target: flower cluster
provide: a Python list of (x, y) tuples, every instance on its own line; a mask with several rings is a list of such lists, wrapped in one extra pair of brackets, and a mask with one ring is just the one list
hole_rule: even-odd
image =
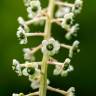
[[(49, 2), (49, 6), (46, 8), (41, 8), (40, 0), (23, 0), (26, 7), (29, 19), (30, 20), (26, 21), (21, 17), (18, 17), (18, 20), (19, 26), (17, 30), (17, 36), (20, 41), (20, 44), (27, 44), (28, 42), (28, 37), (37, 36), (41, 36), (45, 39), (43, 40), (42, 40), (40, 44), (35, 47), (31, 48), (23, 48), (24, 58), (25, 62), (21, 64), (18, 60), (14, 59), (13, 60), (12, 68), (19, 76), (23, 76), (21, 75), (28, 77), (28, 79), (31, 83), (31, 85), (32, 89), (36, 89), (41, 88), (41, 90), (44, 86), (48, 86), (44, 88), (47, 88), (52, 91), (55, 90), (55, 91), (58, 90), (57, 92), (61, 93), (66, 96), (74, 96), (74, 91), (75, 91), (74, 87), (69, 88), (69, 90), (65, 92), (66, 91), (60, 91), (60, 90), (49, 87), (50, 81), (47, 77), (47, 69), (46, 69), (48, 64), (55, 66), (55, 67), (53, 70), (53, 75), (62, 76), (67, 76), (68, 74), (69, 73), (74, 70), (74, 68), (71, 64), (71, 60), (74, 54), (79, 52), (80, 51), (79, 47), (79, 43), (81, 43), (77, 40), (75, 40), (72, 45), (67, 45), (63, 43), (60, 42), (51, 36), (51, 24), (54, 23), (58, 24), (59, 25), (64, 29), (65, 29), (67, 33), (65, 35), (66, 39), (68, 40), (72, 39), (73, 36), (77, 36), (77, 31), (79, 28), (79, 24), (77, 23), (74, 24), (74, 18), (77, 14), (81, 12), (83, 1), (81, 0), (75, 0), (75, 1), (72, 5), (72, 3), (63, 2), (59, 0), (50, 0)], [(67, 58), (62, 62), (58, 62), (60, 61), (56, 60), (54, 55), (59, 53), (61, 47), (67, 49), (69, 53), (68, 58)], [(29, 28), (29, 25), (38, 23), (42, 23), (42, 21), (45, 21), (45, 32), (31, 32), (31, 28)], [(37, 54), (37, 51), (42, 51), (40, 52), (44, 55), (43, 56), (40, 61), (37, 62), (35, 55), (36, 52)], [(24, 95), (23, 93), (17, 94), (15, 93), (11, 96), (28, 96), (39, 95), (39, 90), (38, 92), (26, 95)], [(55, 16), (53, 15), (55, 11), (55, 5), (58, 8), (55, 14)], [(40, 85), (43, 84), (44, 82), (44, 85)], [(53, 3), (55, 4), (50, 4)], [(42, 96), (41, 94), (40, 96)], [(53, 1), (55, 2), (52, 2)]]
[(18, 17), (18, 21), (20, 25), (18, 28), (17, 33), (17, 37), (19, 38), (20, 42), (20, 44), (25, 44), (29, 41), (27, 41), (27, 37), (26, 33), (29, 32), (29, 29), (22, 17)]
[[(22, 76), (28, 76), (29, 78), (30, 83), (31, 81), (31, 86), (34, 90), (35, 89), (39, 88), (40, 82), (40, 74), (41, 72), (39, 67), (40, 63), (38, 62), (31, 63), (33, 62), (29, 63), (31, 62), (25, 62), (24, 64), (20, 64), (19, 61), (18, 61), (15, 59), (13, 59), (13, 66), (12, 67), (15, 72), (20, 76), (24, 75)], [(47, 83), (49, 84), (49, 79)]]
[(77, 23), (73, 25), (73, 20), (74, 22), (73, 18), (74, 20), (75, 15), (80, 13), (82, 8), (83, 2), (82, 0), (75, 0), (74, 4), (63, 3), (59, 3), (59, 5), (57, 1), (57, 3), (59, 6), (59, 7), (55, 15), (56, 15), (57, 18), (63, 18), (60, 22), (62, 23), (59, 25), (63, 26), (61, 27), (64, 28), (67, 32), (65, 36), (67, 40), (68, 38), (68, 40), (72, 38), (72, 36), (77, 36), (77, 33), (76, 33), (79, 28), (79, 24)]

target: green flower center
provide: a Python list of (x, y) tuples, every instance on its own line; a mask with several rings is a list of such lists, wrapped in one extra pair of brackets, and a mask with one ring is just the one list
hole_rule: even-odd
[(25, 34), (24, 33), (20, 33), (20, 39), (24, 39), (25, 38)]
[(54, 47), (53, 44), (49, 44), (45, 47), (50, 51), (52, 51)]
[(35, 68), (30, 67), (30, 68), (27, 69), (27, 72), (31, 75), (35, 73)]
[(69, 64), (66, 63), (64, 66), (64, 70), (67, 70), (69, 68)]
[(77, 10), (80, 8), (80, 4), (76, 4), (75, 7), (76, 11)]
[(71, 19), (69, 19), (71, 18), (67, 19), (66, 24), (71, 24)]
[(32, 9), (33, 12), (37, 12), (38, 11), (38, 7), (36, 6), (35, 5)]

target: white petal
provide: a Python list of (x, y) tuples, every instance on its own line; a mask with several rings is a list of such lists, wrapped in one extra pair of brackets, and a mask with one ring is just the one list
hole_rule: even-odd
[(27, 38), (20, 40), (20, 44), (27, 44), (28, 40), (27, 42)]
[(74, 68), (71, 64), (67, 70), (69, 72), (73, 71), (74, 69)]
[(18, 61), (15, 59), (13, 59), (13, 65), (17, 66), (18, 65), (20, 64), (19, 61)]
[(28, 76), (29, 75), (27, 71), (27, 68), (24, 68), (22, 72), (22, 73), (24, 76)]
[(18, 19), (17, 19), (19, 23), (19, 24), (24, 25), (25, 25), (25, 22), (23, 18), (22, 17), (18, 17)]
[(12, 96), (19, 96), (19, 94), (17, 94), (13, 93)]
[(50, 38), (48, 41), (49, 45), (51, 43), (52, 44), (56, 43), (55, 42), (54, 38)]
[(65, 70), (61, 72), (61, 76), (64, 77), (62, 76), (66, 77), (68, 75), (68, 71), (65, 71)]
[(70, 64), (71, 60), (68, 58), (66, 58), (65, 63), (66, 63)]
[(31, 86), (34, 90), (35, 89), (39, 88), (40, 84), (40, 81), (38, 80), (34, 80), (33, 82), (32, 80)]
[(43, 47), (44, 46), (48, 45), (48, 41), (47, 40), (43, 40), (42, 43)]
[(59, 75), (60, 74), (59, 70), (55, 69), (54, 68), (53, 75)]
[(58, 51), (60, 48), (60, 43), (57, 41), (55, 41), (55, 45), (54, 46), (56, 51)]

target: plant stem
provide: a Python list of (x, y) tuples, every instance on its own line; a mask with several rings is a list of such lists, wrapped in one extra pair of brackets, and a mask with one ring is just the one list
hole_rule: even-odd
[(60, 1), (56, 1), (55, 4), (61, 6), (73, 7), (75, 5), (73, 4), (65, 2), (67, 3), (65, 3)]
[(54, 88), (50, 86), (48, 86), (47, 89), (51, 91), (59, 93), (65, 96), (67, 93), (67, 91), (62, 90)]
[[(47, 53), (43, 54), (43, 55), (41, 67), (41, 74), (40, 87), (39, 92), (40, 90), (40, 95), (38, 96), (46, 96), (47, 86), (47, 66), (48, 68), (47, 62), (49, 57)], [(44, 40), (45, 39), (49, 39), (51, 36), (51, 21), (53, 17), (54, 9), (54, 3), (55, 5), (54, 0), (49, 0), (49, 3), (47, 15), (48, 15), (46, 21), (44, 33), (45, 32)]]
[(39, 95), (39, 92), (35, 92), (31, 93), (27, 95), (24, 96), (35, 96)]

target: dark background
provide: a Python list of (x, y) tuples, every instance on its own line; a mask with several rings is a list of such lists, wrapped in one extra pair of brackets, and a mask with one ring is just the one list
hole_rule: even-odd
[[(0, 0), (0, 96), (12, 96), (10, 95), (14, 92), (18, 93), (21, 92), (27, 93), (31, 91), (30, 84), (26, 77), (18, 77), (16, 73), (11, 69), (12, 61), (13, 58), (15, 58), (19, 60), (21, 62), (23, 62), (23, 55), (22, 48), (25, 47), (31, 47), (40, 43), (42, 39), (43, 38), (29, 38), (29, 42), (26, 46), (22, 45), (19, 45), (19, 43), (16, 36), (17, 27), (18, 27), (17, 17), (20, 16), (25, 17), (23, 18), (27, 19), (27, 15), (22, 0)], [(49, 66), (49, 70), (48, 74), (51, 81), (51, 85), (58, 88), (59, 87), (66, 90), (71, 86), (75, 86), (76, 88), (76, 96), (96, 96), (96, 58), (96, 32), (96, 0), (84, 0), (84, 5), (83, 10), (81, 14), (77, 16), (76, 20), (80, 23), (79, 37), (75, 39), (77, 39), (79, 40), (81, 44), (80, 45), (81, 52), (72, 59), (72, 64), (73, 64), (75, 68), (74, 72), (70, 73), (67, 78), (58, 77), (54, 77), (52, 74), (52, 67)], [(68, 43), (72, 43), (66, 40), (65, 41), (63, 30), (58, 27), (58, 26), (54, 24), (53, 27), (53, 33), (56, 38), (57, 39), (62, 42)], [(57, 55), (58, 58), (63, 61), (64, 58), (62, 57), (66, 56), (67, 52), (64, 52), (64, 50), (60, 50), (62, 54)], [(43, 30), (43, 27), (41, 26), (35, 27), (31, 29), (34, 31), (38, 29), (39, 30)], [(46, 6), (47, 4), (47, 0), (41, 0), (42, 2), (42, 6)], [(52, 94), (48, 96), (60, 96), (62, 95), (57, 95), (53, 93), (49, 93)], [(39, 55), (41, 54), (37, 55), (37, 59), (39, 59), (41, 55)], [(67, 0), (70, 1), (72, 0)]]

